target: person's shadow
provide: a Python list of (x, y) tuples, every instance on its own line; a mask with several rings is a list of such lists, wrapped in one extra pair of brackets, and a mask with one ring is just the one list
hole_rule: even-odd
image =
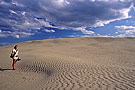
[(0, 68), (0, 72), (1, 71), (13, 70), (14, 69), (12, 69)]

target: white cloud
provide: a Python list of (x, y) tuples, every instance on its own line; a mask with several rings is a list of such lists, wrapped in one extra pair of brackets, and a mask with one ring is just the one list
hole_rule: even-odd
[(69, 5), (71, 3), (66, 0), (53, 0), (51, 1), (55, 4), (53, 5), (57, 5), (57, 7), (62, 7), (66, 5)]
[(9, 35), (16, 38), (24, 38), (35, 34), (32, 33), (24, 32), (13, 32)]
[(41, 19), (42, 20), (37, 20), (41, 26), (49, 27), (53, 27), (54, 26), (50, 25), (50, 23), (46, 21)]
[(21, 13), (24, 17), (26, 13), (27, 12), (23, 11)]
[(12, 12), (10, 13), (17, 14), (15, 11), (11, 10), (8, 11)]
[(2, 0), (0, 0), (0, 5), (10, 5), (10, 4)]
[(24, 5), (19, 3), (15, 0), (12, 0), (11, 4), (12, 3), (14, 5), (24, 7)]
[(94, 32), (90, 30), (89, 31), (84, 28), (86, 27), (77, 27), (79, 28), (75, 28), (74, 30), (78, 30), (82, 31), (83, 34), (94, 34)]
[(15, 35), (16, 39), (17, 38), (21, 37), (19, 35)]
[(68, 37), (72, 38), (76, 38), (81, 36), (79, 35), (68, 35)]
[(117, 36), (123, 37), (121, 36), (126, 37), (128, 37), (135, 36), (135, 26), (127, 26), (124, 25), (120, 26), (116, 26), (114, 27), (118, 29), (117, 35), (119, 32), (119, 35)]
[(1, 38), (5, 37), (4, 38), (10, 36), (11, 32), (12, 31), (4, 31), (0, 30), (0, 37), (3, 37)]
[[(107, 2), (111, 2), (109, 3), (114, 2), (119, 2), (117, 1), (121, 2), (125, 2), (125, 0), (113, 0), (109, 1), (111, 0), (89, 0), (92, 1), (98, 1)], [(133, 1), (131, 0), (126, 0), (127, 1)]]
[(97, 37), (110, 37), (114, 38), (116, 36), (111, 36), (110, 34), (106, 35), (97, 34), (96, 38)]
[(46, 28), (45, 32), (52, 33), (56, 32), (54, 31), (56, 30), (47, 30)]
[(23, 32), (13, 31), (15, 32), (8, 31), (4, 31), (0, 30), (0, 36), (1, 38), (5, 38), (10, 36), (16, 38), (24, 38), (30, 36), (35, 34), (27, 32)]
[(121, 26), (115, 26), (116, 28), (126, 30), (135, 30), (135, 26), (127, 26), (123, 25)]

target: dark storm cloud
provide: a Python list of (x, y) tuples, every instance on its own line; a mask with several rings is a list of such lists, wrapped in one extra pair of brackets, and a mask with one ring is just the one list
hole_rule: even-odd
[[(50, 22), (54, 23), (58, 28), (70, 28), (75, 29), (79, 27), (99, 26), (112, 21), (117, 20), (128, 18), (128, 11), (133, 2), (135, 7), (135, 1), (133, 0), (0, 0), (0, 29), (4, 29), (17, 30), (28, 31), (26, 32), (30, 33), (30, 29), (38, 29), (43, 26), (49, 27), (53, 27), (54, 26), (50, 25)], [(45, 18), (45, 20), (40, 20), (36, 18)]]
[[(42, 1), (44, 0), (39, 0), (39, 2), (37, 4), (38, 7), (40, 7), (40, 11), (39, 9), (38, 12), (43, 12), (45, 13), (40, 13), (41, 16), (44, 16), (48, 18), (48, 20), (53, 22), (57, 25), (60, 26), (71, 27), (75, 27), (92, 26), (102, 24), (108, 22), (106, 21), (110, 21), (123, 18), (127, 18), (128, 12), (125, 10), (123, 9), (127, 9), (131, 6), (132, 2), (131, 0), (114, 0), (110, 1), (104, 0), (97, 0), (93, 1), (89, 0), (48, 0)], [(30, 4), (29, 8), (33, 9)]]

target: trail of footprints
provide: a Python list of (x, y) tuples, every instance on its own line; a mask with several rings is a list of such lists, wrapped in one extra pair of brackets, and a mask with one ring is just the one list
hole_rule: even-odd
[(79, 60), (78, 63), (72, 62), (74, 63), (65, 62), (65, 60), (61, 58), (55, 57), (54, 58), (50, 57), (50, 58), (43, 57), (40, 59), (46, 59), (42, 62), (35, 61), (26, 65), (20, 65), (19, 70), (21, 71), (28, 72), (26, 71), (33, 72), (41, 74), (43, 74), (45, 75), (44, 79), (45, 78), (40, 85), (42, 85), (40, 89), (45, 90), (91, 90), (112, 90), (134, 90), (135, 88), (135, 70), (131, 69), (120, 68), (112, 67), (105, 66), (93, 65), (86, 63), (79, 63)]

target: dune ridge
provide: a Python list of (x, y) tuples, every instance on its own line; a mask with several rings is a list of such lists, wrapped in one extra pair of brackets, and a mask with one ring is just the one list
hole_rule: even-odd
[(23, 42), (18, 44), (21, 56), (23, 60), (17, 63), (16, 68), (18, 69), (15, 71), (9, 69), (13, 68), (11, 66), (12, 60), (8, 57), (13, 46), (13, 45), (2, 47), (0, 47), (0, 58), (1, 56), (0, 63), (0, 89), (3, 90), (135, 90), (135, 55), (134, 57), (135, 50), (135, 38), (120, 38), (98, 37), (94, 37), (92, 38), (79, 38), (57, 39), (43, 40)]

